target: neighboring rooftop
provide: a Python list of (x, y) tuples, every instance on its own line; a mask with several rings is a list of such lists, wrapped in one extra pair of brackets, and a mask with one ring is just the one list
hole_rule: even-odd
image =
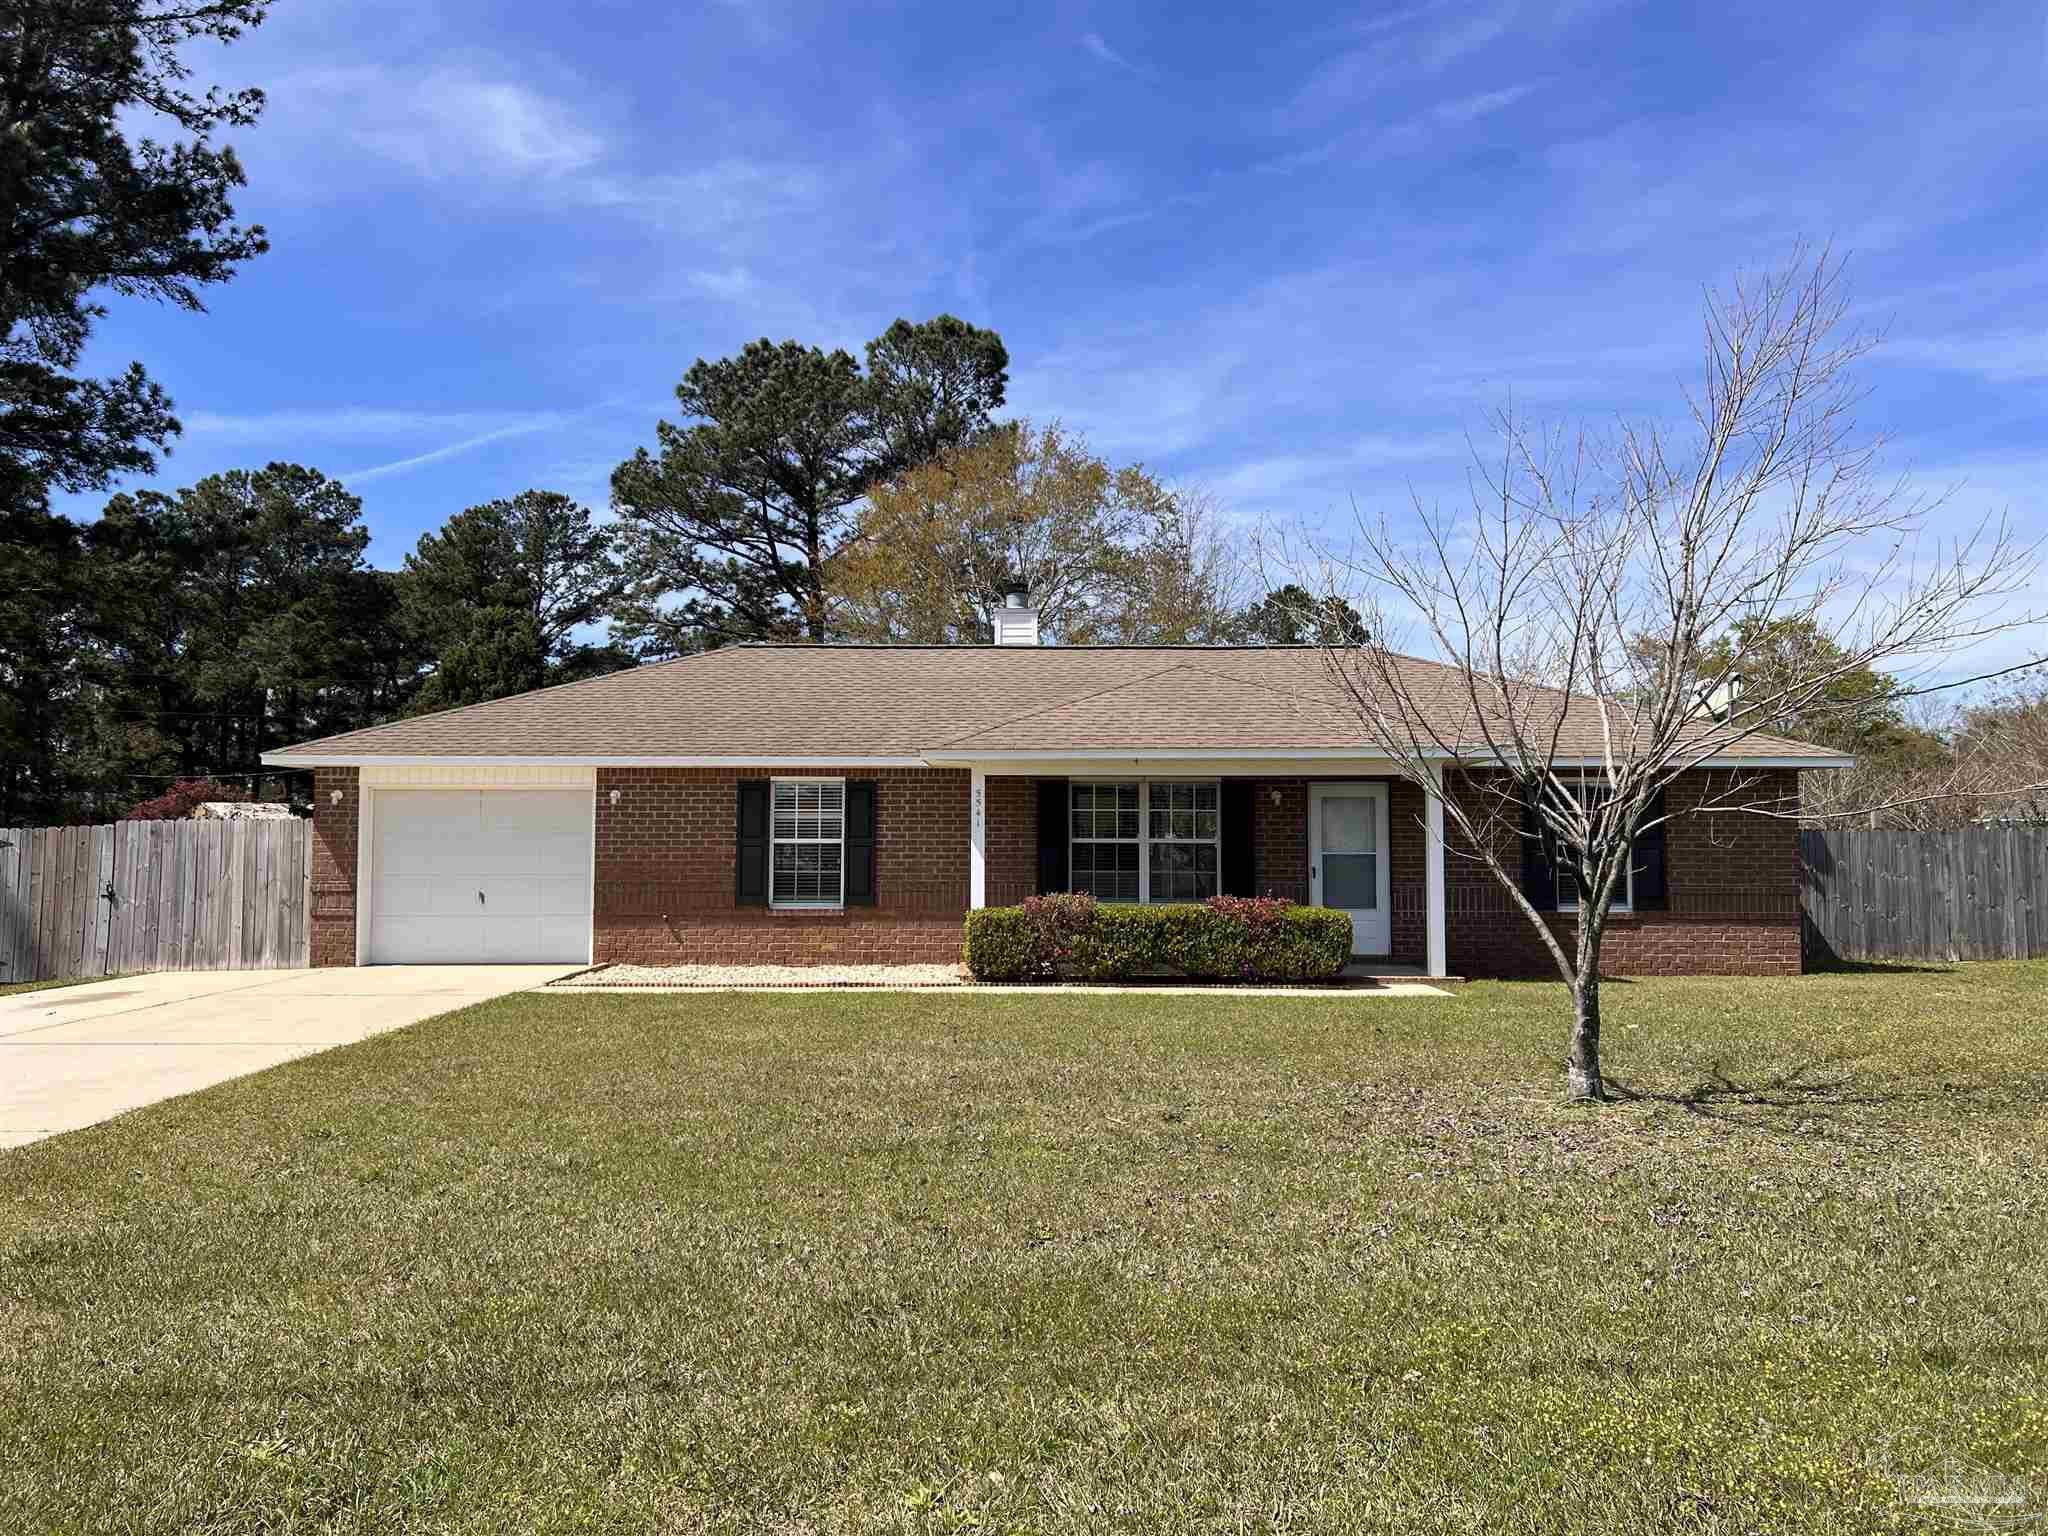
[[(422, 759), (570, 759), (586, 761), (688, 758), (829, 763), (878, 759), (997, 758), (1013, 754), (1147, 752), (1372, 754), (1344, 692), (1317, 647), (990, 646), (976, 647), (756, 645), (751, 643), (334, 736), (265, 755), (275, 764)], [(1466, 715), (1454, 669), (1409, 657), (1402, 661), (1417, 697), (1441, 699), (1445, 721)], [(1730, 758), (1839, 760), (1827, 749), (1759, 735), (1732, 749)], [(1567, 723), (1565, 752), (1598, 755), (1600, 738), (1588, 704), (1576, 700)]]

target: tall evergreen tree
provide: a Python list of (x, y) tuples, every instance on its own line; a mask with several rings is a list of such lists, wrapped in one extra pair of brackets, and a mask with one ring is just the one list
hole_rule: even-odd
[(12, 518), (0, 517), (0, 699), (0, 825), (51, 824), (71, 818), (86, 787), (80, 748), (90, 729), (82, 677), (83, 635), (91, 615), (91, 595), (78, 528), (67, 519), (24, 511)]
[(396, 601), (389, 576), (367, 568), (360, 501), (339, 484), (301, 465), (273, 464), (262, 469), (211, 476), (172, 495), (154, 492), (115, 496), (88, 535), (89, 566), (99, 595), (87, 638), (86, 667), (106, 737), (117, 740), (130, 780), (257, 773), (260, 753), (285, 742), (384, 719), (409, 692), (419, 665), (397, 658)]
[(437, 532), (423, 535), (399, 576), (407, 621), (425, 651), (435, 657), (433, 673), (414, 702), (416, 712), (452, 707), (616, 669), (632, 659), (618, 647), (586, 638), (591, 626), (608, 616), (626, 588), (610, 528), (597, 525), (590, 510), (560, 493), (530, 490), (457, 513)]
[(613, 490), (633, 592), (621, 608), (620, 632), (649, 653), (664, 654), (730, 638), (826, 638), (830, 624), (826, 570), (854, 531), (856, 507), (871, 487), (986, 430), (1005, 396), (1008, 358), (999, 337), (948, 315), (920, 324), (898, 321), (867, 347), (867, 371), (847, 352), (762, 340), (748, 344), (736, 357), (693, 363), (676, 392), (687, 425), (658, 422), (656, 451), (641, 450), (614, 473)]
[(1298, 583), (1291, 582), (1270, 591), (1242, 611), (1237, 620), (1237, 638), (1246, 643), (1273, 645), (1333, 644), (1354, 645), (1367, 643), (1368, 634), (1364, 620), (1354, 605), (1332, 592), (1317, 596)]
[[(168, 399), (136, 363), (112, 379), (85, 379), (74, 372), (94, 324), (106, 311), (94, 294), (109, 291), (199, 309), (201, 287), (228, 279), (241, 263), (267, 249), (262, 228), (236, 225), (230, 195), (245, 179), (232, 149), (212, 143), (212, 133), (253, 123), (265, 101), (260, 90), (191, 92), (179, 47), (197, 37), (227, 42), (263, 19), (270, 0), (17, 0), (0, 8), (0, 203), (0, 436), (0, 525), (43, 508), (50, 490), (104, 489), (119, 474), (153, 470), (157, 453), (178, 430)], [(130, 137), (147, 124), (169, 126), (171, 143)]]

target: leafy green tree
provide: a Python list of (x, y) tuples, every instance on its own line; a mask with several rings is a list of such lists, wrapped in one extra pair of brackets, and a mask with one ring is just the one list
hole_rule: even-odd
[(413, 702), (412, 713), (425, 713), (486, 701), (542, 687), (548, 680), (546, 648), (531, 611), (510, 605), (491, 605), (465, 611), (463, 625), (435, 655), (433, 670)]
[[(1855, 754), (1867, 767), (1901, 769), (1925, 766), (1944, 757), (1946, 749), (1938, 737), (1911, 724), (1904, 715), (1903, 685), (1894, 677), (1853, 661), (1850, 652), (1813, 617), (1802, 615), (1771, 620), (1741, 619), (1703, 651), (1702, 677), (1738, 676), (1743, 700), (1797, 696), (1797, 705), (1771, 711), (1763, 727), (1777, 734)], [(1824, 687), (1795, 696), (1792, 683), (1811, 676), (1827, 678)]]
[(956, 449), (873, 487), (856, 527), (828, 568), (834, 634), (863, 641), (983, 645), (993, 639), (993, 613), (1011, 589), (1023, 588), (1039, 611), (1042, 634), (1049, 640), (1083, 643), (1108, 639), (1137, 537), (1164, 490), (1137, 466), (1116, 469), (1055, 422), (1040, 429), (1021, 422), (981, 434)]
[(0, 516), (0, 727), (0, 825), (51, 824), (71, 819), (89, 786), (81, 748), (91, 734), (90, 710), (83, 677), (84, 633), (92, 615), (92, 588), (88, 582), (79, 530), (69, 520), (26, 509), (13, 518)]
[(878, 400), (877, 422), (887, 437), (883, 457), (890, 466), (913, 466), (929, 462), (985, 429), (1005, 400), (1008, 354), (998, 334), (972, 325), (946, 313), (930, 321), (918, 325), (900, 318), (866, 347), (868, 380)]
[(314, 469), (279, 463), (212, 476), (173, 494), (149, 492), (114, 497), (87, 536), (89, 564), (98, 594), (86, 644), (86, 670), (98, 690), (101, 715), (118, 726), (130, 776), (168, 778), (256, 773), (259, 753), (286, 742), (387, 718), (411, 691), (419, 669), (397, 633), (397, 600), (390, 576), (367, 568), (359, 499)]
[(528, 489), (514, 496), (473, 507), (452, 517), (437, 533), (425, 534), (403, 564), (407, 601), (424, 627), (459, 621), (461, 609), (491, 606), (515, 609), (529, 614), (551, 666), (560, 666), (580, 647), (577, 634), (607, 616), (626, 588), (611, 529), (597, 525), (590, 510), (561, 493)]
[(610, 528), (597, 526), (589, 509), (558, 493), (530, 490), (457, 513), (438, 532), (423, 535), (400, 576), (407, 619), (424, 650), (435, 658), (435, 673), (415, 701), (417, 711), (452, 707), (616, 669), (633, 659), (619, 647), (583, 639), (589, 628), (607, 616), (626, 591)]
[(615, 472), (612, 484), (633, 591), (620, 608), (619, 633), (651, 654), (666, 654), (732, 638), (826, 638), (831, 624), (826, 572), (855, 529), (857, 505), (872, 487), (986, 430), (1005, 395), (1008, 359), (999, 337), (947, 315), (919, 325), (900, 320), (867, 347), (867, 372), (848, 352), (759, 340), (734, 357), (693, 363), (676, 391), (687, 425), (660, 421), (655, 452), (642, 449)]
[(1289, 583), (1267, 593), (1238, 616), (1237, 635), (1245, 643), (1273, 645), (1364, 644), (1369, 636), (1363, 617), (1352, 604), (1332, 592), (1319, 597), (1298, 583)]
[(1211, 499), (1167, 485), (1138, 464), (1115, 467), (1055, 421), (1039, 429), (1020, 421), (978, 434), (963, 445), (872, 487), (854, 530), (827, 568), (832, 633), (865, 641), (935, 644), (989, 643), (996, 610), (1012, 590), (1022, 589), (1038, 612), (1042, 636), (1057, 643), (1215, 644), (1235, 637), (1240, 562)]
[(1146, 476), (1152, 494), (1139, 501), (1139, 525), (1134, 545), (1126, 551), (1109, 617), (1110, 632), (1123, 643), (1165, 645), (1232, 643), (1236, 638), (1244, 565), (1237, 548), (1227, 536), (1218, 503), (1204, 492), (1166, 486)]
[[(0, 198), (8, 213), (0, 233), (0, 518), (19, 518), (44, 505), (49, 491), (105, 488), (118, 475), (154, 469), (157, 453), (178, 430), (168, 399), (137, 364), (109, 379), (81, 379), (74, 371), (104, 305), (92, 296), (105, 291), (200, 309), (200, 288), (229, 279), (240, 264), (268, 248), (261, 227), (236, 225), (230, 195), (245, 179), (232, 149), (211, 142), (216, 130), (252, 125), (264, 104), (261, 91), (188, 91), (180, 46), (198, 37), (225, 43), (263, 19), (270, 0), (20, 0), (0, 8)], [(169, 127), (170, 143), (130, 137), (145, 122)]]

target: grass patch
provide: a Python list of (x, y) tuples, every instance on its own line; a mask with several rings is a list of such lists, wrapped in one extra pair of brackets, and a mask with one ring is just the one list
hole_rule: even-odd
[(0, 982), (0, 997), (41, 991), (122, 978), (111, 976), (84, 976), (72, 978), (21, 982)]
[(516, 995), (0, 1156), (0, 1530), (65, 1531), (1847, 1531), (1941, 1529), (1901, 1499), (1894, 1475), (1952, 1454), (2044, 1490), (2048, 1458), (2040, 1369), (2047, 1318), (2048, 964), (1764, 981), (1640, 981), (1606, 994), (1617, 1104), (1580, 1111), (1559, 1104), (1562, 991), (1553, 985), (1470, 985), (1449, 1000), (907, 995)]

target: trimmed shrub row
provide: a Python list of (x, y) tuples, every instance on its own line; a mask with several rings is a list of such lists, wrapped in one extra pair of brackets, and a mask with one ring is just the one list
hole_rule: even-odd
[(975, 979), (990, 982), (1049, 979), (1108, 981), (1154, 976), (1223, 980), (1323, 980), (1336, 976), (1350, 958), (1351, 924), (1346, 913), (1265, 898), (1218, 897), (1199, 905), (1125, 906), (1099, 903), (1090, 895), (1035, 896), (1017, 907), (977, 909), (966, 914), (964, 962)]

